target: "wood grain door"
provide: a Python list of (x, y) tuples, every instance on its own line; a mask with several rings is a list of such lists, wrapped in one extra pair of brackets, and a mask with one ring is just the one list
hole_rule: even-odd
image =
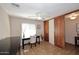
[(62, 48), (65, 47), (65, 41), (64, 36), (65, 38), (64, 33), (64, 16), (58, 16), (60, 17), (56, 17), (54, 22), (55, 24), (54, 28), (55, 26), (55, 45)]
[(49, 41), (49, 21), (44, 21), (44, 39), (45, 41)]

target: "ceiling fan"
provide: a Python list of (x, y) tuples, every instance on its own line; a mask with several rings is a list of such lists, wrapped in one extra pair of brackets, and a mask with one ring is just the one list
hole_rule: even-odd
[(15, 3), (11, 3), (11, 5), (13, 5), (15, 7), (19, 8), (21, 6), (19, 4)]

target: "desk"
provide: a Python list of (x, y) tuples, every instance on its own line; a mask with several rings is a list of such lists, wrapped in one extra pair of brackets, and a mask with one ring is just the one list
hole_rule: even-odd
[(24, 50), (24, 41), (26, 40), (30, 40), (30, 38), (23, 38), (22, 41), (22, 47)]
[(75, 47), (78, 46), (79, 46), (77, 43), (77, 42), (79, 39), (79, 37), (77, 35), (75, 38)]
[[(23, 38), (22, 41), (22, 47), (24, 50), (24, 44), (25, 46), (24, 41), (29, 40), (31, 39), (29, 38)], [(40, 45), (40, 36), (36, 36), (36, 43), (39, 43)]]

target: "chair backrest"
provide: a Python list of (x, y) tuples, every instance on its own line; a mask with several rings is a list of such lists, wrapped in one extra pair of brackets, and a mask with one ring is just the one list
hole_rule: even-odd
[(30, 39), (30, 43), (36, 43), (36, 36), (31, 36)]

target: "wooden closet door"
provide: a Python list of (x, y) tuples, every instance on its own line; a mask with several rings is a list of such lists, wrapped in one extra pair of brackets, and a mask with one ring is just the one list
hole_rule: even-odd
[(49, 41), (49, 21), (44, 21), (44, 39), (45, 41)]
[(64, 40), (65, 42), (64, 35), (64, 16), (60, 16), (55, 18), (55, 23), (54, 21), (55, 25), (55, 45), (59, 47), (63, 47), (61, 48), (65, 47), (65, 43)]

